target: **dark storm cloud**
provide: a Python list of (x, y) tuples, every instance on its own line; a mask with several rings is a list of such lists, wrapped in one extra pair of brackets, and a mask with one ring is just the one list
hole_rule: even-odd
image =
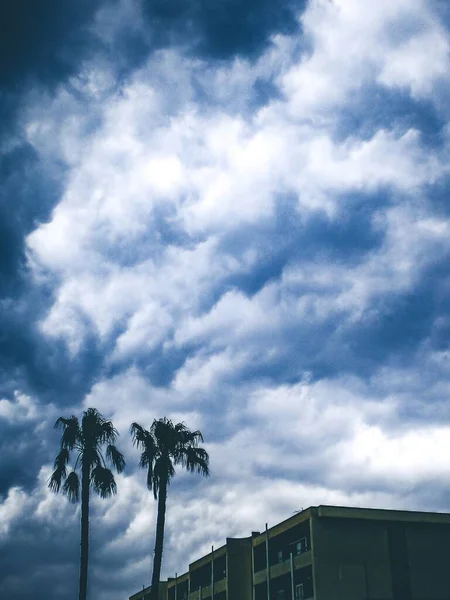
[(53, 207), (59, 199), (64, 179), (64, 170), (59, 167), (58, 178), (51, 175), (57, 171), (57, 166), (43, 163), (39, 160), (31, 146), (25, 142), (19, 143), (9, 151), (4, 153), (0, 168), (1, 184), (0, 195), (0, 393), (11, 393), (17, 384), (29, 393), (36, 393), (50, 401), (55, 394), (61, 403), (66, 404), (83, 395), (89, 387), (91, 375), (99, 365), (99, 352), (94, 338), (88, 340), (80, 358), (71, 359), (64, 344), (56, 340), (49, 343), (40, 333), (37, 324), (54, 300), (52, 283), (35, 287), (31, 280), (26, 260), (25, 247), (26, 236), (40, 223), (49, 219)]
[[(53, 459), (49, 456), (48, 440), (54, 437), (52, 430), (53, 422), (42, 421), (37, 429), (38, 422), (32, 417), (9, 419), (0, 416), (0, 429), (2, 433), (0, 440), (0, 497), (4, 498), (11, 487), (19, 486), (27, 491), (33, 490), (37, 483), (37, 475), (42, 465)], [(16, 401), (12, 394), (8, 400), (14, 407)], [(26, 462), (27, 468), (22, 468)], [(45, 418), (40, 414), (40, 419)]]
[(52, 519), (48, 514), (45, 522), (36, 518), (34, 511), (26, 510), (19, 520), (11, 524), (6, 543), (0, 541), (0, 559), (3, 573), (0, 579), (0, 597), (28, 600), (43, 600), (49, 597), (49, 593), (63, 600), (73, 597), (77, 579), (78, 541), (78, 518)]
[[(63, 534), (64, 527), (53, 530), (51, 539), (43, 539), (45, 529), (35, 525), (27, 528), (25, 522), (19, 531), (15, 531), (16, 539), (6, 547), (0, 548), (0, 558), (5, 575), (0, 582), (0, 593), (2, 597), (27, 600), (44, 600), (49, 598), (49, 589), (53, 596), (65, 600), (73, 597), (76, 589), (78, 552), (75, 531), (77, 527), (73, 527), (72, 535)], [(23, 553), (26, 545), (27, 551)]]
[(25, 253), (25, 237), (40, 223), (49, 219), (64, 186), (65, 170), (63, 165), (58, 163), (50, 164), (43, 161), (26, 139), (17, 118), (29, 91), (35, 86), (44, 86), (51, 90), (78, 70), (81, 61), (92, 51), (94, 39), (88, 27), (101, 3), (96, 1), (62, 2), (51, 0), (41, 3), (25, 0), (8, 0), (0, 7), (0, 137), (2, 141), (0, 167), (0, 393), (7, 396), (17, 387), (27, 392), (37, 394), (47, 401), (58, 397), (63, 404), (73, 402), (75, 397), (81, 397), (89, 387), (89, 372), (98, 366), (92, 342), (87, 345), (86, 367), (80, 359), (72, 361), (62, 343), (46, 344), (39, 332), (37, 323), (53, 300), (51, 284), (37, 290), (30, 279)]
[(39, 81), (51, 86), (65, 79), (77, 69), (80, 61), (89, 51), (94, 38), (86, 26), (90, 23), (102, 2), (98, 0), (80, 0), (76, 2), (61, 2), (57, 0), (47, 0), (43, 2), (36, 2), (32, 0), (4, 0), (0, 10), (0, 86), (19, 91), (23, 85)]
[[(4, 310), (0, 323), (2, 327), (2, 333), (0, 341), (0, 394), (9, 394), (17, 388), (36, 395), (44, 402), (56, 401), (64, 407), (82, 399), (89, 390), (102, 365), (104, 349), (100, 348), (94, 335), (89, 335), (76, 358), (71, 357), (64, 342), (57, 340), (49, 340), (40, 333), (36, 320), (39, 314), (47, 307), (41, 302), (38, 315), (31, 310), (18, 310), (10, 305), (8, 310)], [(30, 296), (24, 295), (20, 301), (21, 306), (25, 303), (40, 299), (30, 292)]]
[(42, 163), (31, 145), (19, 138), (11, 142), (12, 148), (3, 152), (0, 164), (0, 179), (1, 183), (0, 194), (0, 297), (12, 296), (20, 291), (23, 281), (26, 276), (25, 238), (36, 226), (40, 222), (47, 220), (50, 216), (53, 207), (59, 199), (64, 171), (58, 173), (58, 180), (51, 175), (57, 170), (50, 171), (49, 166)]
[(196, 53), (204, 57), (219, 59), (228, 59), (236, 55), (247, 56), (256, 56), (266, 48), (270, 35), (278, 33), (291, 34), (298, 30), (297, 14), (305, 7), (306, 2), (302, 0), (296, 2), (285, 0), (276, 4), (270, 0), (225, 0), (219, 3), (211, 3), (204, 0), (143, 0), (142, 5), (143, 11), (161, 44), (165, 45), (167, 38), (172, 41), (191, 44), (194, 39)]

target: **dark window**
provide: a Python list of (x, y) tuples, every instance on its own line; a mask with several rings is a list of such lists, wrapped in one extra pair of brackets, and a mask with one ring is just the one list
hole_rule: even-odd
[(310, 548), (310, 534), (309, 521), (305, 521), (269, 539), (269, 550), (270, 564), (273, 565), (285, 560), (288, 560), (291, 553), (295, 555), (308, 551)]
[(227, 556), (223, 555), (214, 559), (214, 579), (216, 582), (226, 578), (226, 557)]
[(186, 580), (186, 581), (182, 582), (177, 585), (177, 600), (187, 600), (188, 596), (188, 581)]
[(211, 562), (209, 562), (204, 565), (198, 568), (194, 569), (190, 572), (191, 591), (197, 591), (201, 587), (205, 587), (211, 584)]
[(278, 577), (272, 578), (270, 582), (271, 600), (291, 600), (291, 584), (290, 573), (282, 575)]
[(255, 587), (255, 600), (267, 600), (267, 589), (266, 584), (264, 581), (263, 583), (257, 584)]
[(255, 546), (253, 550), (254, 554), (254, 571), (257, 572), (266, 569), (266, 551), (265, 542), (256, 546)]
[(291, 543), (291, 551), (294, 555), (298, 555), (303, 553), (309, 550), (308, 539), (307, 537), (302, 537), (301, 539)]
[[(307, 567), (294, 571), (294, 578), (295, 600), (302, 600), (313, 597), (314, 593), (312, 575), (312, 565), (307, 566)], [(303, 593), (303, 596), (299, 595)]]

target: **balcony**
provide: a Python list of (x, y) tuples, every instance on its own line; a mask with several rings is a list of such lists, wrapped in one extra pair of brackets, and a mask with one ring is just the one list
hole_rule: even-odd
[[(270, 578), (273, 579), (282, 575), (284, 575), (290, 572), (290, 556), (289, 558), (270, 567)], [(312, 564), (312, 558), (311, 551), (309, 550), (294, 557), (294, 571)], [(255, 585), (266, 581), (266, 568), (255, 573), (254, 574), (254, 583)]]
[[(196, 590), (192, 590), (189, 596), (189, 600), (206, 600), (207, 598), (211, 598), (212, 594), (211, 593), (211, 584), (202, 586), (202, 587)], [(214, 583), (214, 594), (217, 595), (221, 593), (226, 591), (227, 587), (226, 579), (223, 579)]]

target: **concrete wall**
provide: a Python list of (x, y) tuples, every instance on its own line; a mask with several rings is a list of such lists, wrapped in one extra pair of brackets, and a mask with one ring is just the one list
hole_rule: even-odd
[(228, 600), (252, 600), (252, 537), (240, 539), (227, 538), (227, 568), (228, 590)]
[(450, 596), (450, 525), (443, 525), (411, 524), (406, 527), (406, 544), (408, 555), (411, 595), (413, 600), (448, 600)]
[(315, 587), (315, 600), (450, 600), (450, 525), (442, 523), (346, 519), (345, 518), (313, 518), (312, 529), (313, 563)]
[(387, 535), (385, 526), (382, 522), (362, 521), (328, 518), (313, 518), (311, 525), (315, 595), (315, 600), (380, 600), (392, 600), (392, 588)]

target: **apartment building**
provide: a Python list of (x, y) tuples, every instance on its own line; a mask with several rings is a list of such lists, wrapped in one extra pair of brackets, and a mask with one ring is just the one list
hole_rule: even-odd
[[(186, 573), (167, 582), (166, 594), (162, 600), (450, 600), (450, 514), (328, 506), (310, 507), (271, 527), (241, 539), (228, 538), (225, 545), (192, 563)], [(132, 596), (130, 600), (146, 600), (144, 592)]]
[(169, 579), (168, 586), (168, 600), (226, 600), (231, 597), (237, 600), (252, 600), (252, 591), (251, 580), (247, 575), (251, 573), (252, 555), (252, 538), (226, 538), (226, 544), (204, 556), (189, 565), (189, 571), (180, 578)]
[[(150, 596), (151, 586), (150, 586), (138, 592), (129, 597), (129, 600), (150, 600)], [(165, 581), (161, 581), (159, 587), (158, 600), (167, 600), (167, 583), (169, 583)]]
[[(165, 591), (161, 592), (159, 600), (227, 600), (231, 597), (235, 600), (252, 600), (252, 584), (250, 575), (252, 571), (252, 537), (244, 538), (226, 538), (226, 543), (218, 549), (212, 548), (210, 553), (191, 563), (187, 572), (169, 579), (163, 583)], [(130, 600), (149, 600), (151, 587), (148, 587), (130, 597)]]
[(312, 568), (313, 564), (311, 549), (311, 527), (312, 509), (308, 509), (274, 526), (258, 536), (254, 537), (252, 541), (253, 551), (253, 600), (287, 600), (292, 598), (304, 600), (314, 597), (314, 592)]

